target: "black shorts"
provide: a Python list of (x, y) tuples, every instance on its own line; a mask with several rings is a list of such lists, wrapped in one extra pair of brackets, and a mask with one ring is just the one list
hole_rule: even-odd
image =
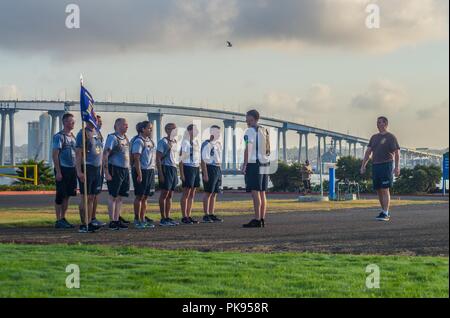
[(220, 167), (219, 166), (211, 165), (207, 165), (208, 181), (209, 182), (203, 182), (204, 184), (204, 191), (208, 193), (220, 193), (220, 191), (222, 184), (222, 171)]
[[(90, 165), (86, 165), (87, 174), (85, 176), (87, 179), (87, 191), (88, 195), (97, 195), (101, 192), (98, 189), (99, 180), (101, 177), (101, 167), (97, 167)], [(78, 178), (80, 193), (84, 195), (84, 183), (79, 179)], [(85, 170), (83, 169), (83, 164), (82, 166), (82, 170)]]
[(164, 176), (164, 182), (161, 182), (161, 180), (159, 177), (159, 185), (160, 189), (170, 191), (174, 191), (176, 188), (178, 184), (177, 168), (172, 166), (162, 165), (162, 172)]
[[(261, 165), (258, 163), (248, 163), (247, 165), (245, 177), (246, 189), (247, 192), (256, 191), (260, 191), (260, 192), (269, 190), (268, 189), (268, 184), (269, 178), (268, 174), (262, 174), (260, 170)], [(266, 167), (261, 167), (264, 168)]]
[(386, 163), (378, 164), (374, 164), (372, 168), (373, 180), (373, 186), (375, 190), (392, 188), (394, 179), (393, 176), (393, 162), (388, 162)]
[[(63, 200), (67, 198), (72, 196), (76, 196), (77, 180), (77, 174), (75, 168), (61, 167), (62, 181), (56, 181), (56, 192), (55, 203), (59, 205), (62, 204)], [(56, 169), (54, 172), (56, 177)]]
[(112, 181), (107, 181), (108, 191), (111, 196), (115, 198), (119, 196), (124, 197), (129, 197), (130, 182), (129, 173), (129, 169), (115, 166), (113, 165), (108, 165), (108, 171), (112, 177)]
[(193, 167), (184, 165), (183, 168), (184, 175), (185, 179), (182, 183), (182, 187), (185, 188), (196, 188), (200, 187), (200, 171), (199, 167)]
[(103, 168), (101, 168), (100, 172), (100, 176), (98, 180), (97, 189), (98, 193), (101, 193), (103, 188), (104, 180), (104, 175)]
[(137, 172), (135, 168), (133, 168), (132, 171), (132, 177), (134, 188), (135, 197), (136, 196), (151, 196), (154, 194), (155, 190), (155, 170), (153, 169), (146, 170), (142, 169), (142, 182), (139, 183), (137, 180)]

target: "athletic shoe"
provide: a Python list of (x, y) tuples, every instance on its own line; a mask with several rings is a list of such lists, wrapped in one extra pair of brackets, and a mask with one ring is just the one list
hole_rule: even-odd
[(112, 230), (117, 230), (121, 229), (119, 227), (119, 222), (115, 221), (111, 221), (109, 224), (109, 229)]
[(193, 222), (189, 219), (191, 218), (185, 217), (181, 219), (181, 223), (184, 224), (193, 224)]
[(215, 215), (211, 215), (209, 216), (210, 220), (212, 220), (214, 222), (221, 223), (219, 222), (223, 222), (223, 220), (219, 218)]
[(168, 221), (169, 222), (175, 226), (179, 225), (180, 223), (170, 218), (167, 219)]
[(165, 219), (161, 219), (160, 222), (160, 226), (166, 227), (173, 226), (174, 226), (174, 224), (170, 222), (167, 218), (163, 218)]
[(137, 227), (141, 225), (141, 224), (140, 220), (135, 219), (133, 223), (134, 227)]
[(55, 228), (58, 229), (69, 229), (73, 228), (73, 225), (69, 224), (68, 223), (63, 221), (63, 219), (56, 221), (55, 224)]
[(202, 223), (213, 223), (214, 221), (212, 220), (210, 215), (204, 215), (202, 221)]
[(390, 215), (387, 214), (383, 212), (381, 212), (376, 218), (376, 220), (381, 221), (390, 221)]
[(147, 217), (145, 217), (145, 222), (148, 224), (153, 224), (154, 222), (155, 221)]
[(145, 223), (138, 221), (138, 222), (137, 224), (135, 219), (134, 226), (136, 229), (144, 229), (146, 228)]
[(118, 221), (117, 224), (118, 222), (118, 226), (119, 230), (126, 230), (128, 229), (128, 225), (122, 222), (123, 221)]
[(195, 219), (191, 217), (189, 217), (189, 219), (192, 223), (193, 224), (200, 224), (198, 223), (200, 222)]
[(101, 227), (96, 225), (91, 222), (91, 224), (90, 222), (88, 226), (90, 229), (94, 229), (92, 230), (96, 231), (101, 229)]
[(95, 218), (94, 217), (91, 221), (91, 225), (92, 224), (98, 227), (103, 227), (107, 225), (106, 223), (102, 222)]
[(259, 228), (263, 225), (261, 225), (261, 221), (259, 220), (253, 219), (255, 220), (253, 220), (248, 223), (243, 225), (244, 228)]
[(145, 222), (143, 224), (145, 228), (155, 228), (155, 224), (151, 223)]
[(75, 226), (71, 224), (64, 218), (60, 220), (66, 225), (66, 228), (75, 228)]
[(125, 220), (125, 219), (120, 216), (119, 219), (119, 220), (122, 224), (126, 224), (126, 225), (130, 224), (130, 221)]
[(78, 232), (81, 233), (94, 233), (95, 231), (95, 230), (91, 225), (85, 226), (87, 225), (80, 225), (79, 230)]

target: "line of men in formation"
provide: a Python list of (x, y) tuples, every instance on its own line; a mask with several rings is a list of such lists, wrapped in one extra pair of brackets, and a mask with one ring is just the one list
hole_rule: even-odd
[[(205, 192), (203, 197), (204, 223), (223, 222), (215, 213), (215, 204), (222, 182), (222, 151), (220, 126), (210, 126), (210, 138), (204, 141), (200, 147), (198, 140), (198, 131), (195, 125), (189, 125), (180, 144), (176, 139), (176, 124), (170, 123), (165, 126), (166, 136), (155, 144), (151, 138), (153, 134), (153, 125), (148, 121), (139, 122), (136, 127), (137, 135), (130, 140), (127, 138), (128, 124), (126, 119), (118, 118), (114, 125), (114, 132), (108, 135), (105, 142), (101, 133), (102, 121), (101, 117), (97, 115), (97, 130), (92, 123), (86, 123), (85, 134), (85, 146), (83, 150), (83, 129), (75, 136), (73, 132), (75, 125), (74, 115), (67, 113), (62, 118), (63, 130), (53, 136), (52, 153), (56, 183), (55, 209), (56, 213), (56, 228), (69, 229), (74, 227), (66, 218), (70, 196), (76, 196), (77, 182), (82, 196), (84, 196), (85, 182), (87, 190), (87, 207), (82, 199), (79, 207), (81, 223), (79, 233), (93, 232), (107, 225), (111, 230), (127, 229), (130, 222), (121, 217), (123, 198), (129, 196), (130, 182), (130, 167), (134, 190), (134, 227), (140, 229), (155, 228), (154, 221), (146, 216), (148, 198), (155, 193), (155, 177), (157, 173), (160, 189), (159, 206), (161, 215), (160, 226), (176, 226), (180, 223), (171, 218), (172, 198), (178, 183), (178, 166), (182, 184), (183, 192), (180, 203), (182, 215), (181, 224), (193, 224), (200, 223), (191, 216), (195, 195), (202, 178)], [(248, 112), (246, 117), (248, 128), (244, 136), (245, 145), (244, 160), (242, 171), (245, 175), (246, 190), (252, 193), (254, 206), (255, 218), (243, 227), (264, 227), (267, 205), (266, 193), (268, 186), (268, 174), (261, 169), (269, 164), (270, 148), (268, 130), (258, 125), (260, 115), (255, 109)], [(106, 224), (97, 219), (98, 196), (101, 192), (105, 178), (108, 189), (108, 211), (110, 222)]]

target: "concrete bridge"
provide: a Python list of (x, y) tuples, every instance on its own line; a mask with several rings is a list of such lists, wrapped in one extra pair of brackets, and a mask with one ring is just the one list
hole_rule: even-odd
[[(298, 161), (309, 159), (308, 153), (310, 136), (315, 136), (319, 156), (327, 151), (328, 140), (339, 155), (348, 155), (357, 156), (357, 146), (361, 146), (364, 152), (368, 144), (368, 139), (310, 126), (273, 118), (264, 117), (260, 120), (262, 125), (275, 128), (278, 132), (278, 148), (284, 161), (287, 161), (287, 131), (297, 132), (299, 139)], [(95, 107), (97, 113), (122, 113), (145, 114), (156, 128), (156, 138), (160, 140), (162, 132), (162, 119), (164, 115), (185, 116), (195, 118), (205, 118), (223, 121), (223, 125), (226, 131), (230, 130), (235, 131), (237, 122), (245, 122), (245, 114), (234, 112), (185, 106), (127, 103), (116, 103), (96, 102)], [(43, 101), (18, 101), (0, 101), (1, 128), (0, 133), (0, 165), (4, 164), (6, 123), (8, 118), (10, 125), (10, 144), (15, 145), (14, 126), (14, 116), (19, 111), (31, 111), (48, 112), (51, 118), (51, 136), (62, 128), (61, 119), (64, 113), (69, 112), (75, 113), (80, 111), (79, 102)], [(232, 158), (224, 158), (224, 171), (231, 173), (237, 170), (237, 145), (236, 134), (232, 133), (229, 141), (228, 133), (224, 133), (224, 149), (232, 149)], [(437, 161), (441, 161), (441, 156), (430, 153), (408, 148), (401, 148), (402, 160), (407, 160), (412, 157), (429, 158)], [(10, 147), (10, 158), (14, 158), (14, 147)], [(347, 153), (343, 152), (343, 141), (347, 144)], [(225, 157), (228, 152), (224, 151)]]

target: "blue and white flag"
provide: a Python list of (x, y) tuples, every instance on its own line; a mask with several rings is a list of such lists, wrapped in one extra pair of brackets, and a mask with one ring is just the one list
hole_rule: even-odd
[(94, 100), (92, 96), (86, 88), (85, 89), (83, 85), (81, 87), (80, 100), (81, 116), (83, 121), (85, 122), (89, 122), (98, 130), (97, 124), (97, 120), (96, 115), (94, 109)]

